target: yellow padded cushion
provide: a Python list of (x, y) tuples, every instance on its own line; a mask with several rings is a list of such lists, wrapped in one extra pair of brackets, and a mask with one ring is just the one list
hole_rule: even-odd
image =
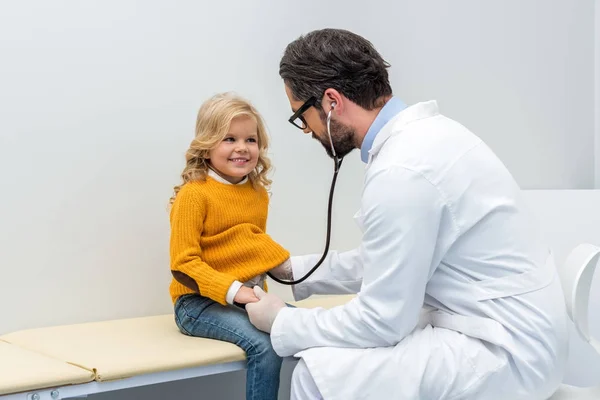
[[(16, 332), (0, 337), (0, 339), (16, 345), (80, 367), (94, 372), (96, 381), (110, 381), (150, 373), (245, 360), (245, 353), (235, 345), (215, 340), (191, 337), (182, 334), (176, 326), (172, 315), (156, 316), (42, 328)], [(327, 296), (311, 298), (294, 303), (298, 307), (310, 308), (319, 307), (329, 308), (346, 303), (354, 296)]]
[(52, 358), (21, 348), (17, 346), (0, 340), (0, 395), (22, 392), (37, 389), (73, 384), (77, 384), (91, 382), (94, 377), (91, 372)]
[(42, 328), (11, 333), (0, 338), (14, 344), (81, 367), (94, 372), (98, 381), (109, 381), (143, 374), (236, 361), (245, 360), (245, 353), (233, 344), (207, 339), (191, 337), (181, 334), (176, 326), (172, 315), (157, 316)]
[(351, 294), (353, 295), (341, 295), (321, 296), (317, 296), (313, 297), (303, 300), (295, 302), (291, 302), (289, 303), (298, 307), (307, 308), (311, 308), (322, 307), (327, 309), (342, 305), (348, 302), (357, 295)]

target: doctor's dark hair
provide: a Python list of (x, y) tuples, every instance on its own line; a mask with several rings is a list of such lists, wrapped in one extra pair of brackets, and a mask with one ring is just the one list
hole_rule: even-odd
[(389, 81), (387, 69), (391, 66), (381, 56), (370, 42), (364, 38), (347, 30), (333, 29), (324, 29), (313, 31), (300, 37), (288, 45), (280, 62), (279, 74), (291, 91), (295, 99), (299, 101), (306, 101), (313, 95), (320, 101), (325, 90), (329, 88), (335, 89), (352, 101), (363, 108), (369, 110), (383, 106), (377, 102), (384, 96), (392, 96), (392, 91)]

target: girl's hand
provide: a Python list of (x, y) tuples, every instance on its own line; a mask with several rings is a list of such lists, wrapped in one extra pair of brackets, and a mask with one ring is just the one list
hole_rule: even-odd
[(258, 302), (259, 300), (256, 296), (253, 289), (245, 286), (242, 286), (238, 291), (234, 297), (234, 301), (241, 304), (245, 304), (249, 303)]

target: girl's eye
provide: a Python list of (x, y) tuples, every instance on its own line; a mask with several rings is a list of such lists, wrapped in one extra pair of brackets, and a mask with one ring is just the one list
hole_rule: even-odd
[(234, 140), (234, 138), (230, 137), (226, 138), (225, 137), (224, 141), (229, 142), (233, 142)]
[(255, 143), (258, 141), (254, 138), (249, 138), (248, 141), (254, 143)]

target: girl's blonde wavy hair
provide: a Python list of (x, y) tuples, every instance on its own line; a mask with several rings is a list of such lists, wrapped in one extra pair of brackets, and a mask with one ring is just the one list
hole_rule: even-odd
[(208, 162), (209, 152), (225, 139), (234, 118), (243, 117), (249, 117), (256, 121), (259, 152), (258, 162), (255, 168), (248, 176), (254, 187), (263, 187), (268, 190), (272, 181), (267, 176), (271, 168), (271, 163), (266, 153), (269, 145), (269, 141), (264, 122), (261, 116), (251, 103), (245, 99), (231, 92), (217, 94), (210, 98), (201, 105), (197, 117), (195, 135), (185, 156), (186, 164), (181, 175), (182, 184), (174, 187), (174, 193), (169, 202), (171, 206), (182, 186), (191, 181), (205, 180), (209, 169)]

